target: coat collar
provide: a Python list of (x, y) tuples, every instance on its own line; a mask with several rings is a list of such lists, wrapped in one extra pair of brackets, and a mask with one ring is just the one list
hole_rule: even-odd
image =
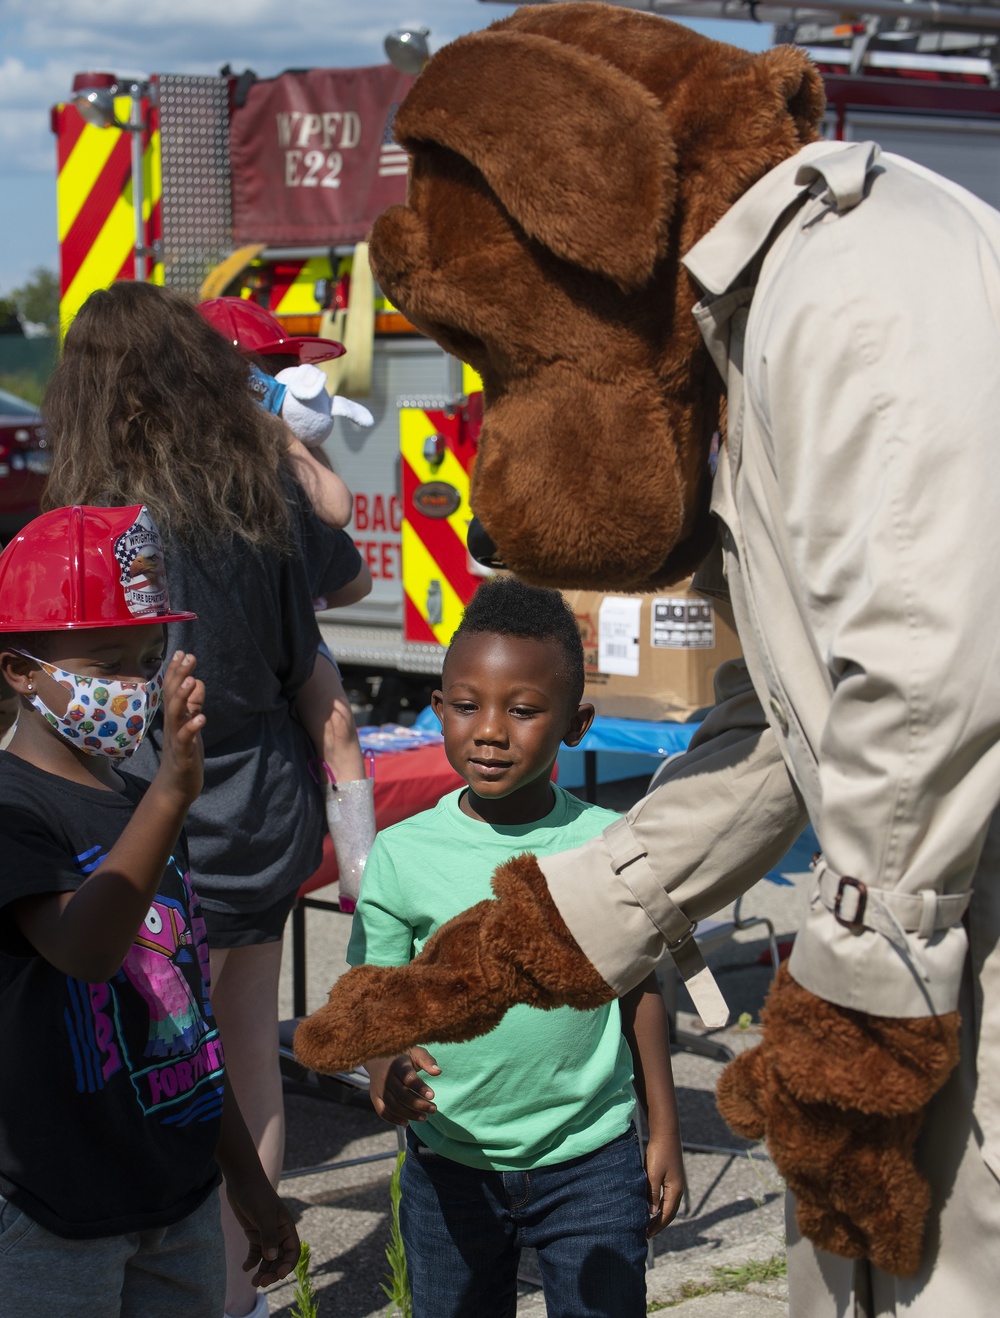
[(707, 295), (706, 302), (727, 292), (768, 242), (783, 213), (806, 193), (829, 195), (830, 203), (839, 213), (852, 208), (862, 199), (867, 178), (880, 152), (875, 143), (820, 142), (811, 143), (767, 173), (728, 210), (720, 220), (681, 260)]
[[(875, 143), (840, 143), (818, 142), (810, 144), (768, 172), (731, 207), (717, 224), (688, 253), (682, 261), (705, 293), (692, 310), (704, 341), (721, 377), (730, 387), (731, 323), (737, 312), (753, 298), (755, 279), (743, 273), (763, 256), (784, 218), (810, 194), (839, 214), (856, 206), (864, 197), (866, 185), (881, 150)], [(812, 212), (802, 222), (811, 222)]]

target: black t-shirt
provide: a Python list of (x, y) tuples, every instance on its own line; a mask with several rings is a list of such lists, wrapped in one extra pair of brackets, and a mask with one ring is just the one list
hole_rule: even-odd
[(0, 1193), (49, 1230), (62, 1237), (85, 1239), (171, 1225), (194, 1211), (219, 1182), (215, 1156), (222, 1107), (223, 1051), (208, 999), (208, 952), (204, 925), (188, 876), (183, 838), (169, 861), (155, 900), (119, 972), (105, 983), (86, 983), (66, 976), (34, 951), (12, 918), (11, 903), (28, 895), (74, 891), (107, 855), (131, 818), (146, 786), (125, 773), (123, 794), (72, 783), (0, 751), (0, 1032), (4, 1058), (0, 1071)]
[[(188, 812), (186, 827), (193, 879), (206, 909), (234, 913), (264, 910), (295, 890), (319, 867), (324, 826), (323, 800), (306, 766), (316, 753), (292, 709), (297, 693), (312, 671), (320, 638), (311, 599), (343, 587), (358, 575), (362, 560), (348, 535), (330, 530), (317, 520), (298, 485), (289, 486), (294, 552), (287, 555), (254, 550), (238, 538), (197, 551), (168, 540), (164, 559), (172, 607), (197, 612), (197, 621), (169, 625), (166, 654), (182, 649), (197, 655), (197, 674), (206, 684), (205, 771), (204, 790)], [(158, 716), (130, 766), (142, 778), (152, 779), (162, 747), (162, 720)]]

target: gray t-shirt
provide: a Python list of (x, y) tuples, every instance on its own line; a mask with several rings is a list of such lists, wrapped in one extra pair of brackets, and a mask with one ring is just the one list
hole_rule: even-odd
[[(198, 656), (197, 674), (206, 684), (205, 779), (203, 791), (188, 813), (186, 827), (193, 881), (205, 909), (237, 914), (267, 909), (298, 888), (319, 866), (324, 825), (323, 799), (306, 766), (315, 751), (291, 708), (300, 687), (311, 674), (320, 638), (311, 599), (338, 589), (356, 577), (362, 560), (348, 535), (327, 529), (316, 517), (296, 485), (292, 523), (295, 551), (288, 556), (256, 551), (235, 538), (202, 551), (166, 542), (165, 562), (172, 608), (197, 612), (198, 621), (169, 625), (166, 654), (181, 648)], [(162, 743), (162, 724), (159, 715), (129, 766), (139, 777), (153, 777)]]

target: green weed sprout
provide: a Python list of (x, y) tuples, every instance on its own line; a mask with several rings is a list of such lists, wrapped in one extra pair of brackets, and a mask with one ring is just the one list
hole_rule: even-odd
[(301, 1244), (300, 1255), (294, 1270), (295, 1285), (294, 1290), (294, 1305), (289, 1318), (318, 1318), (318, 1298), (310, 1277), (310, 1246), (304, 1240)]
[(406, 1151), (401, 1150), (398, 1155), (390, 1184), (390, 1202), (391, 1208), (390, 1239), (386, 1249), (386, 1258), (389, 1265), (388, 1281), (382, 1284), (382, 1289), (394, 1307), (391, 1314), (398, 1314), (403, 1318), (412, 1318), (412, 1299), (408, 1279), (406, 1261), (399, 1221), (399, 1208), (401, 1196), (400, 1177)]

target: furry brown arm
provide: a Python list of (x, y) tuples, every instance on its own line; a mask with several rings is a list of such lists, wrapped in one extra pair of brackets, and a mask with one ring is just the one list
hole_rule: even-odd
[(510, 1007), (520, 1002), (546, 1009), (567, 1005), (586, 1010), (614, 1000), (615, 994), (583, 955), (555, 907), (536, 859), (528, 853), (508, 861), (497, 870), (492, 883), (497, 900), (482, 901), (438, 928), (417, 958), (403, 967), (355, 966), (332, 987), (327, 1004), (299, 1025), (294, 1042), (296, 1056), (308, 1068), (325, 1074), (350, 1069), (367, 1058), (396, 1056), (418, 1043), (461, 1042), (491, 1031)]

